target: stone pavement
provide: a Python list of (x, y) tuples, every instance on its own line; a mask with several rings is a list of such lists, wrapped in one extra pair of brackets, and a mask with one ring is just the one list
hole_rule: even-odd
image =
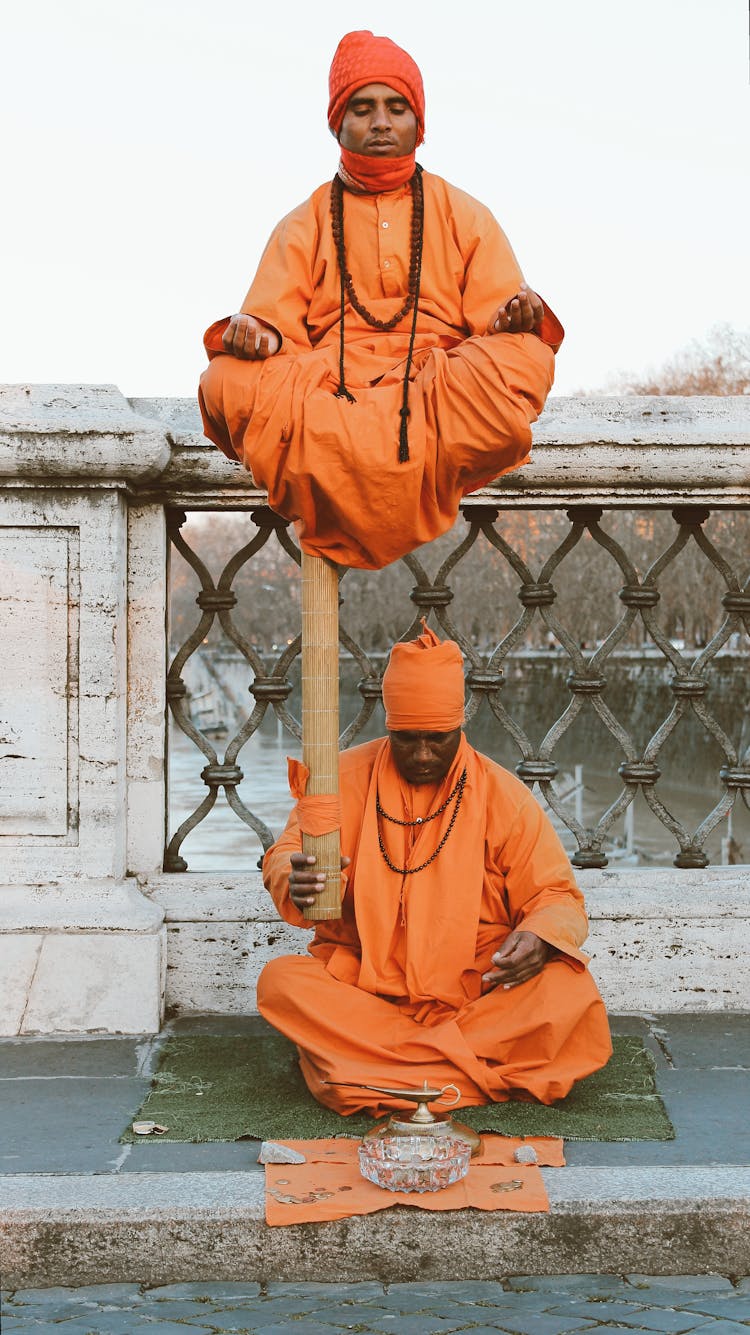
[[(120, 1134), (138, 1110), (149, 1089), (159, 1050), (169, 1033), (259, 1036), (269, 1028), (261, 1016), (188, 1016), (170, 1022), (156, 1037), (21, 1038), (0, 1040), (0, 1174), (123, 1174), (147, 1172), (259, 1171), (253, 1142), (176, 1144), (145, 1140), (132, 1146), (119, 1144)], [(658, 1086), (677, 1133), (673, 1141), (615, 1143), (566, 1141), (566, 1156), (569, 1166), (750, 1165), (750, 1014), (706, 1013), (610, 1017), (613, 1033), (639, 1033), (655, 1058)]]
[[(332, 1224), (270, 1230), (264, 1223), (262, 1170), (256, 1165), (257, 1143), (209, 1144), (119, 1143), (119, 1135), (139, 1109), (167, 1032), (258, 1035), (265, 1025), (259, 1017), (193, 1016), (175, 1020), (158, 1036), (138, 1038), (11, 1039), (0, 1041), (0, 1261), (5, 1287), (132, 1281), (151, 1286), (179, 1281), (307, 1281), (407, 1283), (432, 1280), (487, 1281), (533, 1268), (537, 1273), (629, 1271), (748, 1274), (750, 1260), (750, 1015), (708, 1013), (613, 1017), (614, 1032), (641, 1034), (655, 1058), (658, 1085), (677, 1133), (674, 1141), (617, 1143), (566, 1142), (567, 1170), (543, 1170), (552, 1206), (548, 1215), (479, 1214), (475, 1211), (427, 1214), (402, 1208)], [(665, 1330), (680, 1330), (668, 1316)]]
[(717, 1274), (658, 1278), (636, 1275), (577, 1275), (538, 1278), (514, 1276), (501, 1282), (481, 1282), (379, 1285), (372, 1282), (346, 1285), (306, 1284), (180, 1284), (149, 1290), (130, 1285), (20, 1291), (2, 1296), (2, 1332), (58, 1332), (62, 1335), (129, 1335), (136, 1331), (160, 1335), (219, 1335), (224, 1332), (253, 1335), (337, 1335), (350, 1330), (365, 1335), (448, 1335), (471, 1331), (471, 1335), (574, 1335), (578, 1331), (647, 1331), (670, 1335), (701, 1330), (707, 1335), (723, 1335), (750, 1330), (750, 1279), (732, 1281)]

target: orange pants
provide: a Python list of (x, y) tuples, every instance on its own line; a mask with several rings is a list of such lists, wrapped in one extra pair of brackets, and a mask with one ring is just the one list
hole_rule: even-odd
[[(440, 1005), (426, 1021), (412, 1018), (410, 1008), (332, 978), (321, 961), (311, 956), (289, 956), (270, 961), (262, 971), (257, 992), (260, 1013), (299, 1047), (301, 1071), (312, 1094), (320, 1102), (345, 1115), (364, 1110), (376, 1116), (394, 1108), (410, 1106), (403, 1101), (367, 1093), (361, 1085), (402, 1086), (455, 1083), (461, 1091), (460, 1107), (529, 1097), (548, 1104), (565, 1096), (575, 1081), (604, 1066), (612, 1051), (605, 1008), (591, 975), (558, 959), (550, 961), (535, 978), (508, 990), (497, 988), (453, 1013)], [(346, 1088), (349, 1081), (361, 1088)]]

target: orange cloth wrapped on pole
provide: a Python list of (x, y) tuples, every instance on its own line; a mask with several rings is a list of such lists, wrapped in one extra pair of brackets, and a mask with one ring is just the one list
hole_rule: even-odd
[(292, 758), (287, 759), (290, 792), (295, 799), (299, 826), (301, 833), (316, 836), (327, 834), (340, 829), (341, 819), (341, 807), (338, 793), (308, 796), (306, 792), (310, 769), (302, 762)]

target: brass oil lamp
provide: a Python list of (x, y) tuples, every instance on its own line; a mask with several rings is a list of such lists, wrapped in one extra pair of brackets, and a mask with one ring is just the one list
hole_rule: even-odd
[[(448, 1106), (454, 1106), (461, 1097), (459, 1088), (452, 1084), (432, 1089), (426, 1081), (420, 1089), (389, 1088), (367, 1085), (363, 1088), (416, 1103), (412, 1116), (400, 1111), (392, 1113), (366, 1133), (359, 1148), (360, 1171), (366, 1179), (387, 1190), (424, 1192), (439, 1190), (460, 1180), (467, 1174), (471, 1157), (481, 1149), (481, 1138), (470, 1128), (453, 1120), (449, 1113), (433, 1113), (428, 1104), (441, 1101)], [(453, 1091), (453, 1098), (447, 1102), (448, 1091)]]

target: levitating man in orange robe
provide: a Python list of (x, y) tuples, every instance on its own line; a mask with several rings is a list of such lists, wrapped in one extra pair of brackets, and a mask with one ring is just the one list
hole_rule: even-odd
[(538, 296), (526, 287), (511, 246), (488, 208), (415, 163), (415, 150), (424, 138), (424, 94), (420, 71), (409, 55), (388, 39), (354, 31), (342, 38), (331, 65), (328, 122), (341, 147), (337, 174), (277, 225), (239, 314), (213, 325), (204, 339), (211, 359), (199, 393), (206, 435), (228, 455), (247, 466), (277, 512), (296, 522), (302, 549), (346, 565), (378, 569), (447, 530), (455, 520), (461, 497), (527, 461), (534, 422), (553, 383), (554, 355), (564, 331)]
[[(460, 649), (427, 631), (414, 642), (395, 645), (382, 683), (388, 735), (341, 754), (342, 849), (345, 885), (342, 920), (317, 923), (308, 955), (281, 957), (267, 964), (260, 977), (257, 1002), (263, 1015), (298, 1046), (302, 1073), (315, 1098), (345, 1115), (365, 1108), (376, 1115), (402, 1102), (361, 1089), (362, 1084), (401, 1087), (456, 1083), (464, 1106), (521, 1098), (552, 1102), (566, 1095), (575, 1081), (606, 1064), (612, 1050), (605, 1009), (580, 948), (588, 930), (584, 907), (568, 859), (548, 819), (523, 783), (469, 745), (463, 733), (464, 681)], [(304, 803), (298, 803), (281, 835), (264, 859), (264, 879), (281, 915), (291, 924), (310, 927), (301, 914), (322, 887), (313, 859), (301, 853), (300, 819), (305, 825)]]

